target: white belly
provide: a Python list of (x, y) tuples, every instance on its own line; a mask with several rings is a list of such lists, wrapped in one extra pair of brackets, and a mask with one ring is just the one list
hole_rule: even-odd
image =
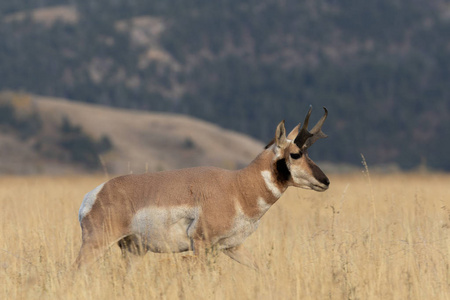
[[(191, 236), (195, 231), (199, 215), (200, 209), (195, 207), (170, 207), (166, 208), (153, 206), (139, 210), (133, 218), (130, 227), (130, 231), (141, 238), (141, 241), (147, 250), (154, 252), (177, 252), (188, 251), (191, 247)], [(251, 234), (256, 230), (259, 224), (259, 219), (250, 218), (243, 213), (241, 208), (237, 206), (237, 213), (233, 221), (232, 227), (222, 234), (211, 238), (212, 245), (220, 249), (225, 249), (234, 247), (239, 245)]]
[(190, 239), (187, 232), (189, 228), (198, 217), (198, 209), (194, 207), (173, 207), (169, 208), (155, 207), (148, 207), (138, 211), (132, 220), (130, 228), (132, 232), (140, 237), (145, 247), (152, 252), (178, 252), (190, 250)]

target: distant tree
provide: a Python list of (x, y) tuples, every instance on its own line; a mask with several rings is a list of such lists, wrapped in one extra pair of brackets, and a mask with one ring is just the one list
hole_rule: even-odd
[(96, 169), (100, 166), (99, 155), (109, 151), (113, 148), (113, 144), (108, 136), (103, 135), (98, 142), (85, 133), (80, 126), (73, 125), (69, 119), (65, 116), (62, 120), (60, 128), (61, 136), (58, 145), (68, 153), (70, 161), (80, 163), (90, 169)]

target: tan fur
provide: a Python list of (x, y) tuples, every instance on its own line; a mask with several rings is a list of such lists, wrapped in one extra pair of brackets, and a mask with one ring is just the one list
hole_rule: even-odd
[[(297, 153), (301, 150), (286, 136), (283, 121), (277, 128), (275, 144), (261, 153), (251, 164), (242, 170), (232, 171), (210, 167), (201, 167), (137, 175), (127, 175), (112, 179), (86, 196), (80, 209), (80, 223), (82, 228), (83, 242), (76, 264), (80, 266), (98, 257), (112, 244), (118, 242), (120, 246), (135, 254), (143, 254), (147, 251), (160, 252), (175, 252), (193, 250), (198, 255), (201, 248), (212, 247), (223, 250), (225, 254), (242, 263), (255, 267), (255, 263), (248, 257), (248, 253), (242, 253), (240, 245), (257, 227), (260, 219), (271, 205), (275, 203), (289, 185), (325, 191), (329, 183), (323, 184), (313, 177), (312, 164), (306, 153), (301, 159), (293, 160), (288, 156), (292, 152)], [(289, 173), (278, 170), (277, 164), (278, 160), (284, 160), (289, 171), (293, 174), (301, 173), (300, 178), (292, 177), (285, 180), (280, 180)]]

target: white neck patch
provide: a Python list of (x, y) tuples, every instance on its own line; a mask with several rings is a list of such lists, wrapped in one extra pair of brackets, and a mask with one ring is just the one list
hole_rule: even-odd
[(282, 193), (275, 184), (273, 180), (272, 175), (270, 171), (266, 170), (267, 171), (262, 171), (261, 174), (267, 187), (277, 199), (281, 197)]
[(266, 202), (262, 197), (258, 197), (257, 201), (258, 207), (263, 214), (272, 206)]

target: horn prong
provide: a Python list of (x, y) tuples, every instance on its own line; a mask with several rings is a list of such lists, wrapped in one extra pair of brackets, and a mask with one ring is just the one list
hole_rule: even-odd
[(307, 149), (319, 139), (328, 137), (323, 132), (321, 129), (328, 115), (328, 111), (324, 106), (324, 114), (314, 127), (313, 127), (311, 131), (310, 131), (312, 135), (305, 143), (304, 145)]
[(309, 110), (305, 118), (304, 123), (296, 138), (295, 137), (294, 142), (300, 149), (306, 149), (308, 148), (319, 139), (328, 137), (323, 133), (321, 129), (328, 115), (328, 110), (323, 106), (324, 114), (321, 118), (312, 129), (308, 132), (308, 126), (309, 120), (312, 110), (311, 104)]
[(324, 115), (322, 117), (317, 123), (310, 131), (313, 134), (315, 134), (321, 131), (321, 127), (323, 126), (324, 122), (326, 119), (328, 115), (328, 110), (324, 107), (323, 106), (324, 111)]
[(310, 105), (308, 112), (306, 116), (303, 124), (302, 129), (308, 130), (308, 127), (309, 119), (311, 115), (312, 109), (312, 105)]

